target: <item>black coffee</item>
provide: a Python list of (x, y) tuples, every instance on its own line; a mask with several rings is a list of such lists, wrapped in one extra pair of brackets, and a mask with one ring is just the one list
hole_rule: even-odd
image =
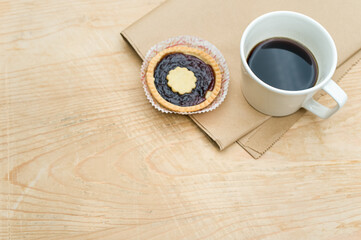
[(310, 88), (315, 85), (318, 74), (318, 68), (317, 63), (312, 53), (304, 46), (293, 40), (285, 38), (273, 38), (261, 42), (254, 47), (248, 56), (247, 63), (255, 75), (264, 82), (269, 85), (279, 89), (295, 91)]

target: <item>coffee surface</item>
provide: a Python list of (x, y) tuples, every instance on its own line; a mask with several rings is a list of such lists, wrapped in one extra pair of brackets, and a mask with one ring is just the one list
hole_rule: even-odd
[(247, 62), (253, 73), (261, 80), (267, 84), (278, 89), (294, 91), (307, 89), (313, 87), (317, 81), (318, 73), (318, 68), (317, 63), (312, 53), (303, 45), (293, 40), (285, 38), (272, 38), (261, 42), (254, 47), (247, 58)]
[[(166, 56), (160, 61), (156, 67), (154, 72), (155, 84), (157, 90), (162, 97), (169, 102), (179, 106), (193, 106), (201, 103), (205, 100), (205, 96), (208, 91), (212, 91), (214, 87), (215, 81), (215, 76), (212, 67), (200, 59), (194, 56), (181, 53), (173, 53)], [(181, 94), (172, 91), (168, 84), (167, 76), (171, 70), (175, 69), (177, 67), (183, 67), (193, 72), (197, 79), (196, 83), (196, 87), (189, 93)]]

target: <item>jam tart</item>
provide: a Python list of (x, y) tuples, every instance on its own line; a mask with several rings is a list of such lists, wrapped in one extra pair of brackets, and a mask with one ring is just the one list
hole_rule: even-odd
[(150, 61), (146, 73), (146, 81), (151, 94), (157, 102), (167, 109), (177, 112), (194, 112), (205, 108), (211, 104), (216, 98), (219, 93), (221, 88), (222, 76), (219, 66), (213, 57), (202, 50), (186, 46), (175, 46), (163, 50), (157, 54)]

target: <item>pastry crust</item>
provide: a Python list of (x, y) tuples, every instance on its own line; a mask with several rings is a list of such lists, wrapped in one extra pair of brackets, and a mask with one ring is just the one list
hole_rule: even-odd
[[(150, 92), (155, 99), (163, 106), (170, 110), (177, 112), (192, 112), (200, 110), (206, 107), (212, 103), (217, 96), (220, 91), (222, 78), (221, 72), (219, 67), (215, 59), (205, 52), (198, 49), (185, 46), (176, 46), (165, 49), (157, 54), (155, 57), (153, 57), (149, 63), (146, 74), (146, 81), (149, 88)], [(206, 100), (199, 104), (192, 106), (179, 106), (171, 103), (167, 101), (161, 96), (157, 90), (155, 85), (154, 72), (157, 65), (165, 56), (174, 53), (181, 53), (194, 56), (202, 60), (207, 64), (211, 66), (214, 72), (215, 81), (213, 90), (207, 92), (207, 96)]]

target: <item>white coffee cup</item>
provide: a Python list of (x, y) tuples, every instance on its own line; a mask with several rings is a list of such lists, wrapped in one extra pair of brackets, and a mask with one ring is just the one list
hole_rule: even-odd
[[(243, 69), (242, 84), (242, 91), (249, 104), (262, 113), (273, 116), (283, 116), (291, 114), (295, 112), (301, 108), (305, 108), (314, 114), (322, 118), (328, 118), (342, 107), (347, 100), (347, 96), (343, 90), (331, 79), (336, 68), (337, 58), (337, 51), (333, 40), (327, 31), (317, 22), (309, 17), (299, 13), (287, 11), (278, 11), (265, 14), (252, 21), (245, 30), (241, 39), (240, 46), (240, 51)], [(252, 71), (247, 63), (247, 58), (253, 48), (259, 43), (267, 39), (277, 37), (288, 38), (298, 42), (305, 46), (311, 51), (315, 58), (318, 65), (318, 77), (316, 83), (313, 87), (304, 90), (292, 91), (275, 88), (267, 84), (258, 78)], [(313, 99), (313, 95), (321, 89), (330, 95), (336, 102), (337, 106), (330, 108), (324, 106)]]

